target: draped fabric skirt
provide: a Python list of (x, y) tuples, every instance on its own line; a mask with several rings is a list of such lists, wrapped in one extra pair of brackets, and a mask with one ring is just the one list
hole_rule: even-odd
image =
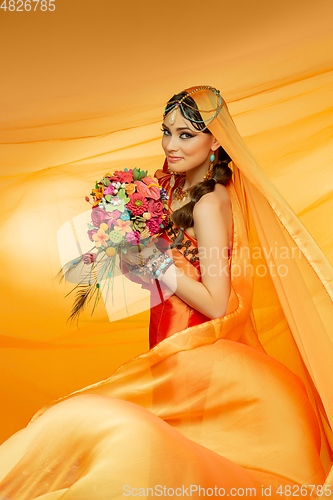
[[(300, 380), (276, 360), (248, 346), (228, 340), (218, 340), (214, 344), (201, 347), (189, 352), (181, 352), (167, 360), (164, 370), (178, 364), (177, 379), (171, 377), (166, 388), (158, 387), (157, 392), (174, 388), (177, 399), (168, 398), (166, 407), (160, 407), (160, 416), (132, 402), (98, 394), (83, 394), (58, 403), (25, 428), (14, 435), (0, 447), (0, 500), (33, 500), (40, 499), (101, 500), (118, 499), (137, 494), (141, 499), (159, 495), (159, 488), (164, 488), (162, 498), (177, 497), (183, 490), (191, 493), (192, 498), (201, 498), (205, 489), (207, 497), (214, 490), (213, 497), (228, 496), (244, 496), (247, 488), (257, 497), (286, 498), (292, 490), (300, 497), (300, 486), (310, 499), (311, 490), (324, 482), (325, 474), (319, 458), (320, 436), (317, 420)], [(184, 401), (182, 405), (178, 398), (181, 392), (186, 393), (190, 404)]]

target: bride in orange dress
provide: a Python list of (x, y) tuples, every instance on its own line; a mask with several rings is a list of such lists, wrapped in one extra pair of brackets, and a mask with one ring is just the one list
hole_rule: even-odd
[(107, 379), (62, 398), (39, 410), (28, 425), (0, 446), (0, 499), (15, 500), (105, 500), (136, 496), (143, 498), (249, 496), (278, 498), (297, 497), (332, 498), (332, 434), (331, 369), (333, 357), (332, 326), (332, 271), (325, 258), (285, 201), (266, 178), (237, 132), (225, 103), (216, 89), (204, 86), (188, 89), (168, 101), (163, 122), (163, 146), (167, 159), (163, 169), (156, 172), (160, 185), (167, 190), (173, 221), (164, 237), (171, 244), (170, 261), (147, 257), (146, 274), (140, 274), (144, 286), (156, 285), (157, 298), (152, 296), (150, 331), (151, 349), (126, 363)]

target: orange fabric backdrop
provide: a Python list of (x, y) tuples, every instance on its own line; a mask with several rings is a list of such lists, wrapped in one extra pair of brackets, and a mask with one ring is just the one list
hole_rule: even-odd
[(148, 312), (111, 324), (102, 303), (93, 317), (85, 313), (79, 327), (66, 325), (73, 298), (63, 298), (73, 285), (58, 285), (54, 277), (60, 266), (57, 233), (62, 224), (90, 208), (84, 200), (95, 180), (111, 169), (137, 166), (154, 171), (162, 166), (163, 156), (160, 141), (161, 116), (166, 100), (181, 89), (198, 84), (210, 84), (220, 89), (242, 135), (267, 174), (282, 193), (333, 264), (333, 233), (330, 228), (333, 212), (332, 126), (333, 78), (332, 63), (333, 37), (329, 30), (333, 12), (331, 2), (319, 0), (314, 11), (313, 3), (283, 0), (275, 7), (261, 0), (249, 3), (242, 0), (227, 6), (213, 0), (207, 13), (201, 1), (191, 2), (191, 9), (180, 8), (174, 1), (158, 6), (153, 2), (133, 3), (128, 14), (128, 5), (115, 5), (105, 0), (97, 2), (56, 0), (55, 12), (1, 12), (2, 70), (0, 104), (0, 160), (2, 205), (1, 228), (1, 326), (0, 396), (2, 403), (0, 442), (25, 425), (38, 408), (50, 401), (107, 377), (123, 362), (148, 348)]

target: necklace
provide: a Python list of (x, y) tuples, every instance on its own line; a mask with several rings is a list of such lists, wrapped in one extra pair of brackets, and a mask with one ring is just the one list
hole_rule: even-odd
[[(173, 198), (171, 203), (170, 206), (173, 211), (188, 203), (189, 201), (190, 191), (192, 187), (192, 186), (184, 190), (181, 188), (184, 186), (186, 178), (184, 177), (180, 182), (180, 183), (174, 190), (172, 194), (172, 198)], [(213, 165), (212, 163), (209, 167), (207, 172), (203, 178), (202, 181), (204, 181), (211, 178), (213, 169)]]

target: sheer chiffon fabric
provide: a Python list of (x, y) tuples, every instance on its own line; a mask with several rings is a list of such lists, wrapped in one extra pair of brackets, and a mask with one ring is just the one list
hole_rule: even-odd
[[(333, 406), (331, 398), (333, 355), (332, 328), (332, 270), (325, 258), (290, 208), (264, 175), (242, 141), (225, 105), (209, 129), (232, 158), (233, 180), (228, 187), (232, 205), (234, 228), (230, 268), (232, 289), (226, 316), (191, 325), (190, 314), (182, 315), (186, 308), (174, 297), (168, 306), (174, 319), (153, 338), (158, 316), (152, 316), (151, 343), (158, 342), (151, 350), (127, 362), (107, 379), (75, 392), (39, 410), (28, 426), (11, 437), (0, 448), (0, 498), (17, 500), (32, 499), (107, 499), (124, 497), (124, 487), (142, 489), (142, 498), (149, 497), (147, 489), (161, 485), (170, 488), (224, 488), (227, 496), (232, 488), (255, 488), (257, 497), (264, 497), (263, 488), (270, 488), (270, 498), (290, 497), (288, 486), (331, 484)], [(193, 94), (199, 108), (215, 107), (208, 92)], [(194, 264), (174, 249), (175, 261), (188, 273), (193, 273)], [(297, 258), (268, 251), (274, 246), (298, 251)], [(271, 264), (270, 270), (285, 264), (288, 273), (258, 272)], [(159, 176), (161, 185), (168, 186), (168, 173)], [(193, 491), (192, 498), (199, 498), (199, 491)], [(181, 329), (175, 333), (177, 318)], [(311, 495), (315, 498), (318, 490), (314, 488)]]

